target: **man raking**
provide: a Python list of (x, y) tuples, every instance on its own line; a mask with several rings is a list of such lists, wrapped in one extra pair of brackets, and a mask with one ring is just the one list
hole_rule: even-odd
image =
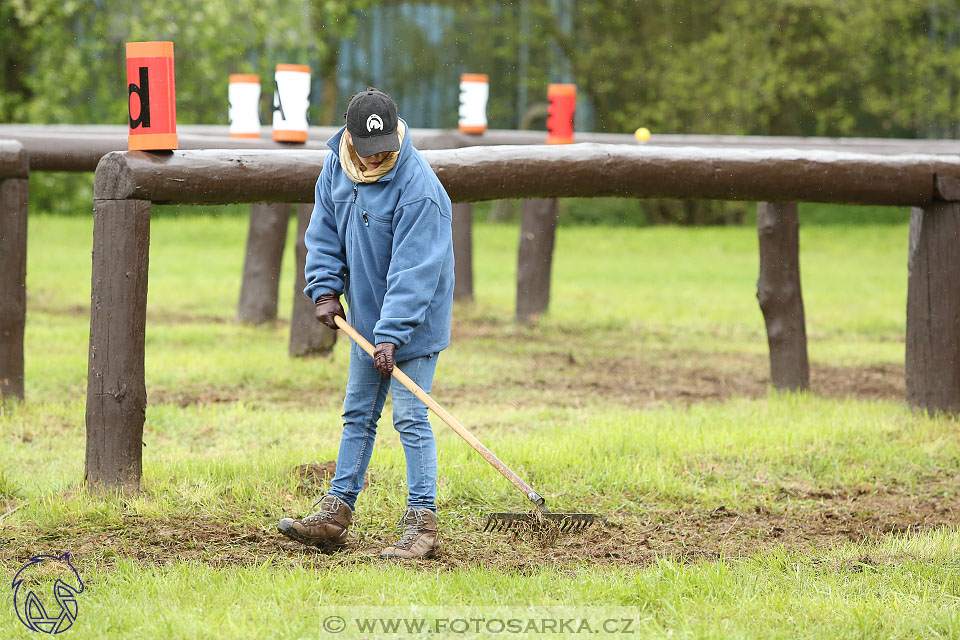
[(454, 277), (451, 201), (430, 166), (416, 150), (391, 98), (384, 93), (371, 88), (355, 95), (347, 107), (346, 126), (327, 142), (333, 152), (327, 158), (316, 186), (315, 206), (306, 235), (306, 294), (315, 302), (317, 319), (335, 330), (334, 316), (345, 316), (339, 297), (344, 296), (349, 310), (348, 322), (376, 346), (373, 360), (351, 342), (349, 373), (343, 411), (343, 427), (335, 476), (316, 513), (301, 519), (283, 518), (277, 528), (285, 535), (304, 544), (333, 549), (348, 545), (357, 538), (349, 529), (374, 446), (377, 424), (389, 390), (393, 397), (393, 421), (405, 452), (408, 496), (401, 539), (381, 551), (381, 556), (410, 559), (433, 556), (439, 546), (436, 512), (437, 466), (436, 444), (425, 405), (390, 374), (396, 365), (429, 394), (439, 354), (449, 343)]

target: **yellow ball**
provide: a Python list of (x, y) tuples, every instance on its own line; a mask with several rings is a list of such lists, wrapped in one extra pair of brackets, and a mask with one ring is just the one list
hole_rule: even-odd
[(637, 141), (642, 143), (646, 142), (650, 139), (651, 133), (646, 127), (641, 127), (636, 130), (634, 135)]

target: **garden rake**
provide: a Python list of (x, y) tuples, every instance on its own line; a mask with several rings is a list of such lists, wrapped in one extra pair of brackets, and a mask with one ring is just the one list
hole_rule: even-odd
[[(513, 529), (530, 529), (555, 535), (561, 533), (575, 533), (583, 531), (600, 519), (597, 514), (587, 513), (556, 513), (547, 511), (544, 498), (531, 487), (484, 445), (453, 416), (396, 366), (391, 374), (437, 415), (519, 490), (527, 499), (534, 503), (535, 507), (531, 512), (521, 513), (493, 513), (489, 514), (483, 531), (505, 531)], [(334, 322), (359, 346), (373, 358), (375, 347), (358, 332), (342, 317), (335, 315)]]

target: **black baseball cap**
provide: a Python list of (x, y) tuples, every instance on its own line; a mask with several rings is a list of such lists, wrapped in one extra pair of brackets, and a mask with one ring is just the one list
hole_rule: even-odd
[(400, 141), (398, 133), (398, 116), (396, 103), (386, 94), (372, 87), (353, 96), (348, 106), (346, 114), (346, 128), (350, 132), (356, 152), (360, 157), (368, 157), (384, 152), (392, 152), (400, 150)]

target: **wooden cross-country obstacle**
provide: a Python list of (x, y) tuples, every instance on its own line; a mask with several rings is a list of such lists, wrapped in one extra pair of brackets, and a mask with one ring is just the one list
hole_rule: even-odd
[[(777, 203), (801, 201), (914, 206), (915, 232), (911, 234), (907, 346), (908, 402), (925, 409), (955, 411), (960, 407), (960, 376), (960, 325), (943, 320), (955, 312), (960, 253), (947, 250), (960, 231), (960, 156), (907, 155), (883, 156), (871, 154), (789, 150), (692, 149), (639, 148), (594, 144), (549, 147), (489, 147), (423, 152), (453, 200), (463, 202), (508, 198), (594, 197), (598, 196), (732, 199)], [(140, 485), (142, 433), (145, 412), (144, 345), (150, 208), (152, 203), (219, 204), (242, 202), (311, 202), (326, 151), (290, 152), (207, 150), (154, 154), (142, 152), (109, 153), (101, 160), (96, 173), (90, 345), (88, 375), (86, 477), (92, 488), (136, 491)], [(760, 227), (768, 227), (771, 246), (788, 253), (796, 252), (792, 208), (784, 205), (767, 205)], [(771, 358), (799, 358), (801, 350), (789, 341), (802, 340), (802, 358), (806, 352), (804, 333), (786, 330), (785, 349), (771, 349)], [(796, 302), (788, 296), (777, 305), (763, 302), (765, 315), (798, 313)], [(771, 280), (798, 283), (791, 273), (770, 274)], [(803, 372), (804, 367), (785, 362), (782, 370)], [(798, 261), (790, 255), (783, 257), (789, 272)], [(935, 350), (915, 346), (933, 341), (942, 348)]]

